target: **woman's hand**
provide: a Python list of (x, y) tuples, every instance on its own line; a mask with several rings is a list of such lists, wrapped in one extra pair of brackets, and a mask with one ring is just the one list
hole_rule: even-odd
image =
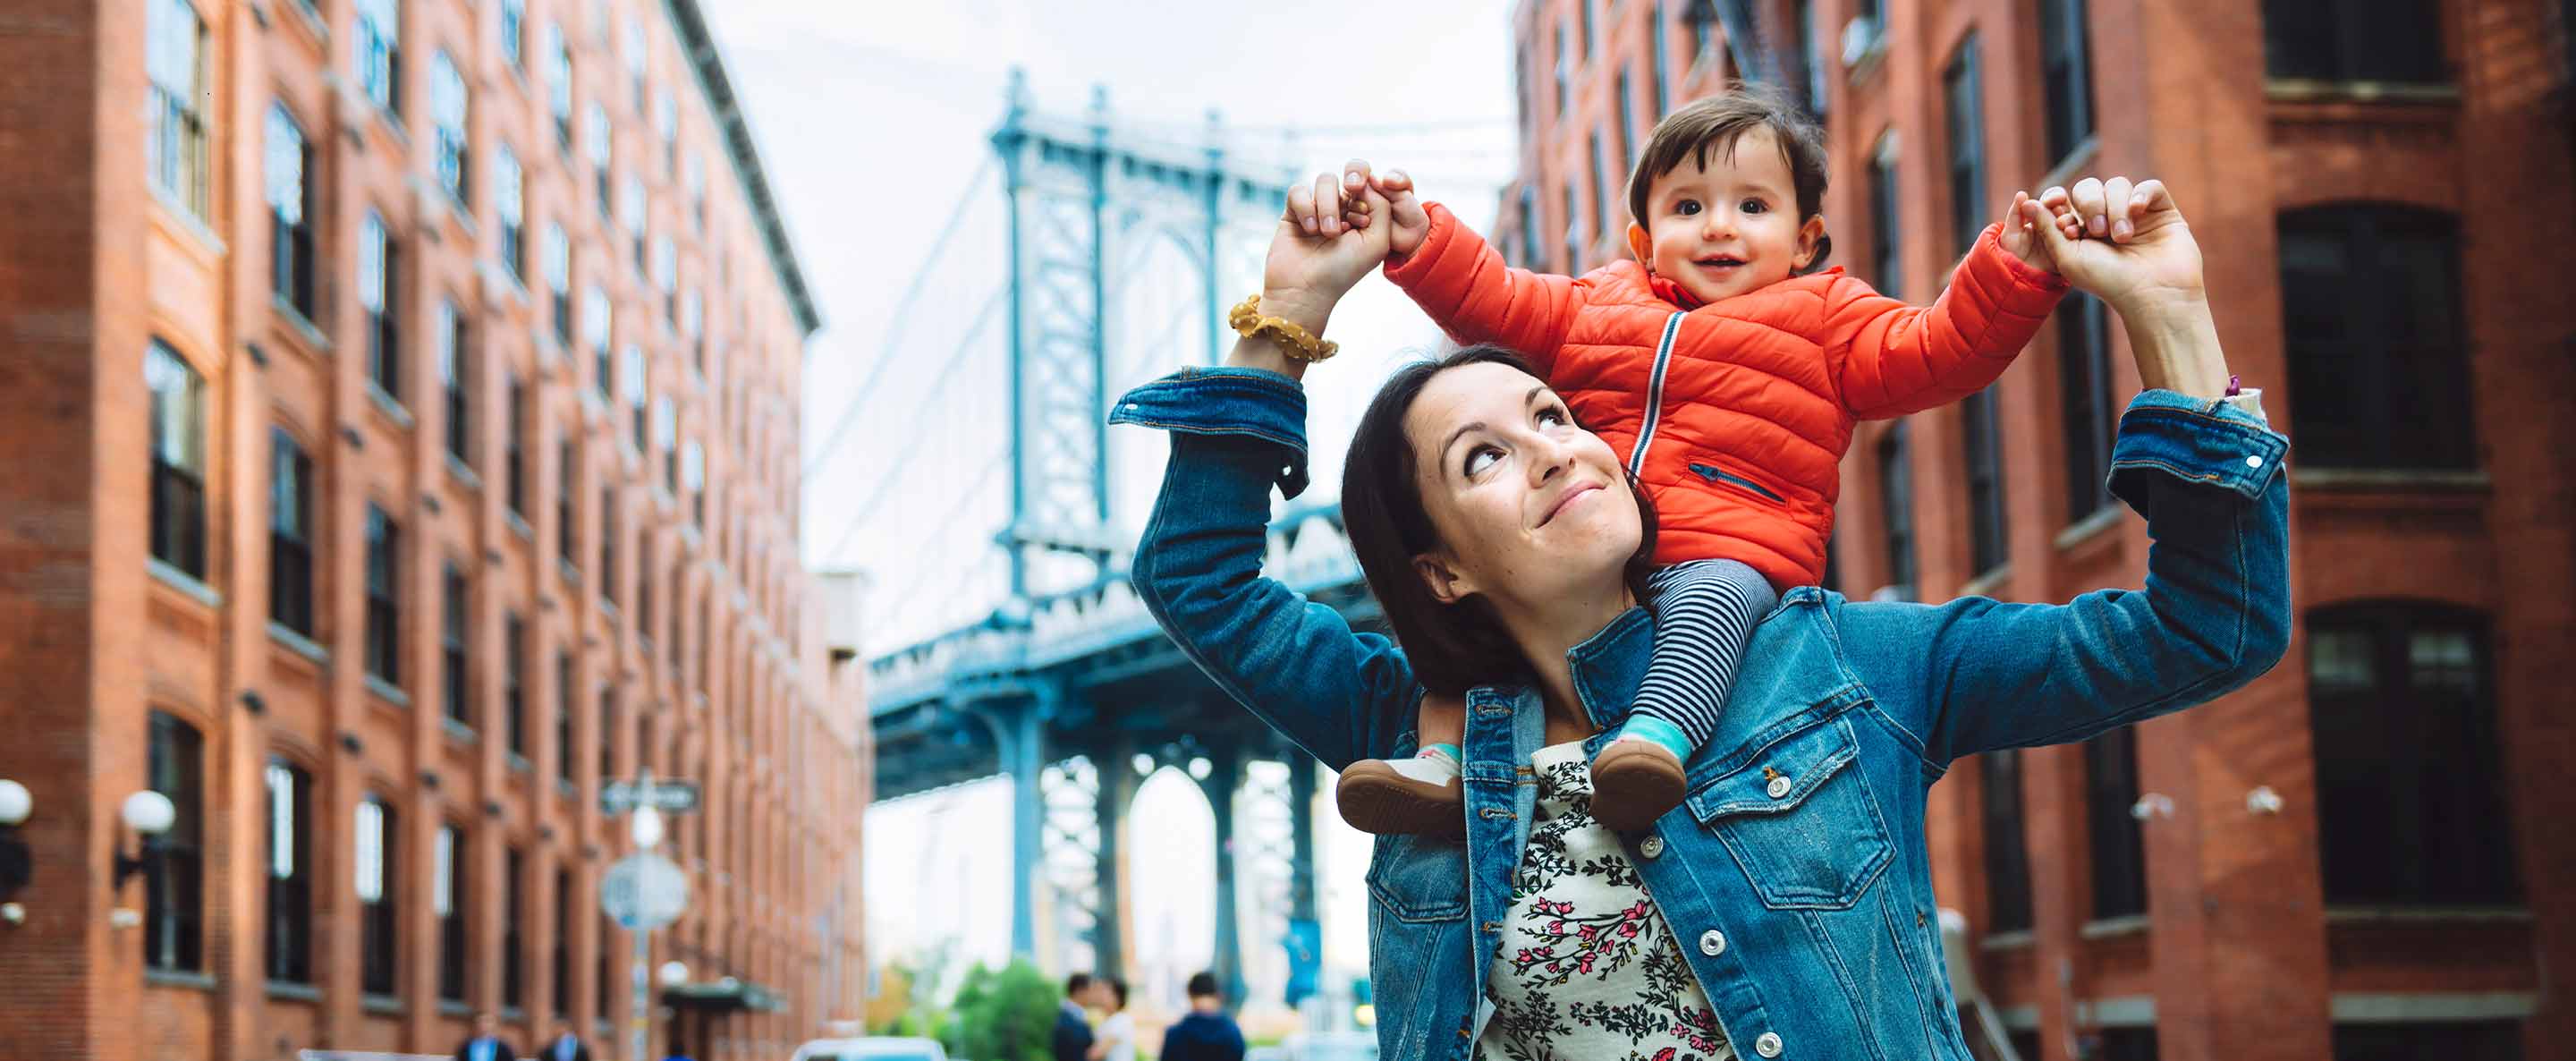
[(1334, 305), (1349, 289), (1381, 264), (1388, 254), (1391, 225), (1380, 223), (1355, 224), (1345, 219), (1346, 212), (1360, 221), (1387, 216), (1389, 204), (1371, 185), (1368, 162), (1354, 158), (1340, 174), (1318, 174), (1311, 187), (1301, 185), (1290, 189), (1285, 212), (1266, 256), (1261, 307), (1266, 314), (1280, 316), (1320, 335)]
[(2038, 236), (2034, 264), (2055, 268), (2073, 286), (2099, 297), (2125, 317), (2170, 305), (2196, 305), (2205, 301), (2203, 263), (2196, 241), (2162, 181), (2149, 179), (2133, 185), (2125, 176), (2108, 179), (2086, 178), (2072, 188), (2052, 187), (2033, 200), (2015, 198), (2028, 236)]
[(2087, 177), (2073, 188), (2051, 187), (2036, 200), (2016, 198), (2027, 236), (2034, 236), (2048, 264), (2076, 288), (2100, 297), (2123, 321), (2145, 386), (2213, 399), (2226, 393), (2229, 378), (2207, 301), (2202, 256), (2178, 207), (2160, 181), (2148, 180), (2132, 186), (2124, 177), (2103, 181)]

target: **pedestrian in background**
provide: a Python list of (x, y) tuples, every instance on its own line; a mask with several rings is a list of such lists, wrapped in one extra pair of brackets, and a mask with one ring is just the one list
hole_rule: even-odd
[(542, 1049), (533, 1061), (593, 1061), (591, 1052), (575, 1032), (570, 1020), (558, 1018), (554, 1024), (555, 1036)]
[(1051, 1039), (1051, 1055), (1055, 1061), (1088, 1061), (1094, 1041), (1094, 1036), (1085, 1007), (1095, 993), (1095, 981), (1089, 973), (1076, 972), (1068, 975)]
[(1209, 972), (1200, 972), (1191, 977), (1187, 985), (1189, 1012), (1167, 1029), (1158, 1057), (1159, 1061), (1243, 1061), (1246, 1054), (1245, 1040), (1237, 1023), (1225, 1013), (1216, 978)]
[(511, 1047), (499, 1038), (496, 1017), (487, 1011), (476, 1014), (474, 1021), (474, 1035), (468, 1038), (455, 1052), (455, 1061), (518, 1061)]

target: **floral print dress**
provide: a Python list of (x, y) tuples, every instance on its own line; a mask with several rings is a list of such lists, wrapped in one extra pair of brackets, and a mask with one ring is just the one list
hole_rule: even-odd
[(1736, 1058), (1701, 988), (1615, 834), (1591, 818), (1589, 761), (1579, 742), (1544, 747), (1532, 755), (1539, 787), (1531, 835), (1513, 879), (1511, 904), (1486, 990), (1496, 1010), (1475, 1047), (1477, 1061), (1732, 1061)]

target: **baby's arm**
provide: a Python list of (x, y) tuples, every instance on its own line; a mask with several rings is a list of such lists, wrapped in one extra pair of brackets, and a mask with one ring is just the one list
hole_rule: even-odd
[(1915, 307), (1879, 293), (1858, 279), (1844, 278), (1831, 287), (1821, 342), (1830, 351), (1843, 403), (1852, 416), (1868, 419), (1891, 418), (1957, 401), (1990, 385), (2029, 342), (2068, 287), (2062, 278), (2033, 261), (2029, 250), (2034, 234), (2023, 230), (2017, 213), (2008, 211), (2002, 224), (1988, 228), (1953, 272), (1950, 284), (1930, 307)]
[(1453, 339), (1461, 344), (1492, 343), (1510, 348), (1527, 358), (1543, 377), (1550, 374), (1553, 361), (1582, 303), (1582, 293), (1572, 278), (1510, 267), (1490, 244), (1443, 207), (1418, 201), (1407, 176), (1392, 170), (1375, 182), (1389, 204), (1395, 231), (1384, 274), (1406, 292)]

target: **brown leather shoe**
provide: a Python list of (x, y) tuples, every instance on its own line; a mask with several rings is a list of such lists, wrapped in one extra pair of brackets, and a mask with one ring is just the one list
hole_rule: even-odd
[(1383, 760), (1362, 760), (1340, 773), (1336, 788), (1336, 805), (1343, 819), (1357, 830), (1376, 835), (1416, 835), (1453, 839), (1466, 835), (1462, 780), (1453, 776), (1447, 784), (1435, 784), (1404, 776)]
[(1611, 740), (1597, 755), (1590, 769), (1593, 789), (1591, 808), (1595, 820), (1617, 832), (1642, 831), (1680, 803), (1684, 795), (1685, 775), (1682, 763), (1666, 748), (1647, 739)]

